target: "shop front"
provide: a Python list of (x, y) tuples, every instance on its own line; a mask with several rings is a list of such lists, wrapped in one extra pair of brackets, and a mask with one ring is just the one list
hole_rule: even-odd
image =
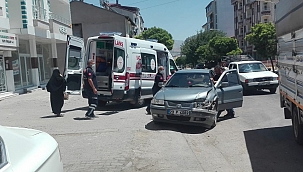
[(10, 91), (15, 91), (9, 86), (11, 86), (10, 83), (7, 82), (11, 80), (9, 73), (10, 68), (9, 63), (9, 61), (11, 57), (11, 52), (16, 50), (17, 48), (17, 37), (13, 34), (8, 33), (4, 32), (0, 32), (0, 93)]

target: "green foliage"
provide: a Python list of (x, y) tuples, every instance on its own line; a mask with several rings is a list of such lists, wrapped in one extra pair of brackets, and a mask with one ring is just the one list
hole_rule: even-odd
[(215, 37), (209, 41), (209, 48), (213, 50), (215, 56), (219, 58), (223, 56), (225, 56), (233, 51), (233, 54), (238, 48), (238, 44), (236, 39), (228, 37)]
[(252, 27), (252, 33), (248, 34), (245, 39), (255, 46), (255, 50), (257, 50), (257, 53), (263, 57), (263, 59), (268, 59), (270, 56), (270, 58), (276, 55), (277, 51), (277, 46), (276, 31), (273, 23), (261, 23)]
[(179, 56), (176, 60), (176, 64), (179, 66), (184, 65), (186, 65), (186, 57), (182, 56), (180, 58)]
[(186, 56), (186, 62), (194, 65), (198, 63), (198, 62), (202, 62), (208, 59), (212, 57), (206, 51), (205, 53), (203, 52), (207, 50), (207, 47), (205, 47), (212, 38), (217, 37), (224, 37), (225, 35), (223, 32), (219, 31), (209, 31), (203, 32), (201, 31), (197, 33), (197, 34), (187, 38), (181, 46), (181, 53)]
[(164, 44), (170, 51), (173, 48), (174, 42), (172, 35), (167, 31), (161, 28), (153, 27), (152, 27), (143, 32), (139, 35), (134, 38), (145, 40), (150, 39), (155, 39), (159, 41), (157, 42)]
[(233, 50), (225, 55), (229, 56), (233, 56), (240, 55), (242, 54), (242, 50), (239, 48), (235, 49), (237, 50)]

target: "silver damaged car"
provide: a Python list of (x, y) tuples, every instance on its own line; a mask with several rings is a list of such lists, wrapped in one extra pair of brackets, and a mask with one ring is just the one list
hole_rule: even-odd
[(242, 107), (243, 99), (242, 87), (239, 80), (238, 74), (236, 70), (228, 70), (223, 73), (215, 84), (211, 81), (212, 71), (205, 69), (194, 69), (190, 70), (184, 70), (176, 72), (167, 82), (165, 85), (161, 84), (162, 88), (154, 97), (151, 102), (151, 110), (153, 121), (156, 123), (164, 122), (197, 125), (208, 128), (216, 127), (218, 111), (233, 108)]

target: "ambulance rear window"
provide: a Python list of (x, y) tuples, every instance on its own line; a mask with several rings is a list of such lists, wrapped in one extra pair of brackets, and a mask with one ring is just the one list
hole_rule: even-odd
[(125, 68), (125, 51), (121, 49), (115, 47), (114, 50), (114, 63), (113, 72), (122, 73), (124, 72)]

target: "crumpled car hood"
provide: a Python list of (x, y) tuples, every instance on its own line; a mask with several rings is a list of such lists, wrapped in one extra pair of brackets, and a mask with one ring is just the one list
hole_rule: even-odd
[(192, 101), (199, 98), (205, 98), (207, 94), (208, 91), (212, 89), (213, 88), (194, 87), (196, 88), (187, 88), (169, 87), (165, 87), (161, 89), (155, 96), (156, 99), (160, 99), (168, 101)]

